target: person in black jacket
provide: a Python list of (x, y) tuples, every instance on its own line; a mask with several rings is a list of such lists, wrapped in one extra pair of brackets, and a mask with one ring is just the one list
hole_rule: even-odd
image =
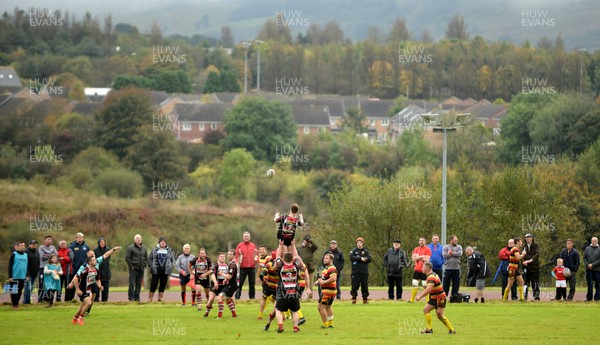
[(336, 282), (337, 294), (336, 299), (341, 300), (341, 285), (342, 271), (345, 264), (345, 260), (342, 252), (338, 249), (336, 240), (331, 240), (329, 249), (324, 253), (323, 258), (326, 254), (330, 253), (334, 255), (333, 264), (337, 271), (337, 277)]
[[(103, 288), (101, 294), (102, 295), (101, 300), (103, 302), (107, 302), (109, 294), (109, 284), (111, 277), (110, 261), (110, 257), (108, 257), (100, 264), (99, 271), (101, 281), (101, 285)], [(102, 256), (111, 249), (106, 243), (105, 237), (100, 237), (98, 241), (98, 247), (94, 248), (94, 252), (97, 258)], [(100, 302), (100, 293), (97, 293), (94, 302)]]
[(360, 236), (356, 241), (357, 247), (350, 252), (350, 259), (352, 263), (351, 288), (352, 304), (356, 303), (359, 285), (360, 285), (361, 292), (364, 304), (368, 304), (368, 298), (369, 294), (368, 287), (368, 265), (371, 261), (371, 257), (369, 251), (364, 246), (364, 239)]
[(525, 239), (526, 239), (526, 243), (524, 247), (526, 254), (522, 262), (524, 270), (524, 284), (528, 287), (525, 291), (524, 297), (526, 301), (530, 287), (533, 291), (533, 296), (535, 300), (540, 300), (540, 288), (539, 284), (540, 264), (540, 250), (539, 246), (535, 241), (532, 234), (526, 234)]
[(394, 287), (396, 287), (396, 300), (402, 300), (402, 294), (403, 290), (402, 287), (403, 269), (408, 266), (405, 252), (401, 248), (401, 241), (397, 239), (393, 241), (393, 247), (388, 249), (383, 259), (383, 265), (386, 270), (388, 286), (388, 300), (394, 300)]
[(144, 270), (148, 264), (148, 252), (146, 246), (142, 244), (142, 236), (137, 233), (134, 237), (134, 243), (127, 247), (125, 257), (129, 270), (129, 277), (128, 300), (140, 302), (140, 297), (141, 287), (144, 275)]
[(580, 256), (577, 250), (573, 246), (573, 242), (570, 238), (566, 240), (566, 247), (561, 252), (560, 256), (563, 260), (564, 266), (571, 271), (571, 275), (566, 278), (569, 285), (569, 292), (567, 297), (567, 301), (572, 301), (576, 290), (576, 273), (580, 265)]
[(39, 266), (40, 259), (39, 254), (37, 247), (37, 240), (30, 240), (26, 252), (28, 259), (28, 274), (29, 280), (25, 284), (24, 289), (23, 304), (31, 304), (31, 295), (35, 287), (35, 283), (38, 276)]
[(489, 275), (487, 263), (483, 254), (479, 252), (474, 250), (470, 245), (465, 250), (467, 257), (468, 267), (467, 278), (468, 286), (476, 286), (477, 296), (474, 300), (476, 304), (481, 299), (481, 303), (485, 303), (485, 299), (483, 296), (483, 292), (485, 285), (485, 278)]

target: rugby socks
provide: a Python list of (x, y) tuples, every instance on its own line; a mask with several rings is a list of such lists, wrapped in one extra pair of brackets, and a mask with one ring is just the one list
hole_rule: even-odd
[(201, 293), (199, 294), (198, 295), (194, 289), (192, 292), (192, 303), (197, 303), (201, 302)]
[[(524, 290), (523, 286), (518, 286), (518, 290), (520, 301), (524, 301), (525, 300), (524, 297)], [(506, 290), (508, 290), (507, 288)]]
[(273, 320), (275, 317), (275, 311), (274, 311), (270, 313), (267, 321), (267, 324), (270, 324)]
[(454, 330), (454, 329), (450, 322), (448, 318), (444, 316), (440, 321), (447, 327), (449, 331), (453, 332)]
[(208, 316), (212, 308), (212, 305), (207, 305), (206, 307), (206, 311), (204, 315), (205, 317)]
[(415, 301), (416, 296), (418, 292), (418, 287), (412, 287), (411, 294), (410, 303), (411, 301), (411, 303)]
[(288, 310), (284, 312), (284, 317), (287, 319), (291, 318), (291, 312)]
[(186, 303), (186, 292), (182, 291), (181, 293), (181, 297), (182, 303), (184, 306)]
[(328, 319), (326, 327), (330, 327), (333, 328), (334, 326), (333, 315), (329, 316), (327, 316), (327, 321)]
[(233, 317), (237, 317), (236, 311), (236, 307), (232, 297), (228, 302), (228, 306), (231, 312)]
[(261, 309), (258, 314), (258, 319), (261, 319), (262, 320), (264, 313)]
[(279, 323), (278, 326), (278, 331), (282, 332), (283, 330), (283, 323)]
[[(505, 289), (503, 295), (502, 301), (503, 299), (503, 301), (507, 301), (509, 292), (510, 289), (506, 288)], [(520, 291), (522, 292), (522, 288)]]
[(221, 318), (223, 313), (224, 308), (224, 304), (221, 300), (221, 302), (218, 302), (218, 316), (216, 317)]
[(294, 326), (294, 332), (299, 332), (299, 330), (300, 330), (298, 326)]
[(300, 308), (298, 311), (298, 317), (299, 319), (304, 318), (303, 314)]
[(426, 324), (426, 328), (428, 329), (432, 329), (432, 317), (430, 313), (426, 313), (428, 314), (425, 314)]

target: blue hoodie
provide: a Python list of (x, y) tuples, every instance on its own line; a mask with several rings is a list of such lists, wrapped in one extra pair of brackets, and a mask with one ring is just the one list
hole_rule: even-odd
[(431, 262), (433, 266), (433, 270), (442, 270), (445, 262), (445, 260), (442, 255), (443, 247), (442, 243), (438, 243), (434, 250), (434, 248), (433, 242), (426, 246), (431, 250), (432, 255), (431, 253), (430, 262)]

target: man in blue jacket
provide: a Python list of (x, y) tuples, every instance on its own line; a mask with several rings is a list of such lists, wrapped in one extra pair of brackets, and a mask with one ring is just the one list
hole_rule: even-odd
[(439, 243), (439, 237), (436, 233), (432, 237), (432, 242), (427, 246), (431, 251), (430, 261), (433, 266), (433, 271), (443, 280), (443, 267), (445, 260), (442, 254), (443, 250), (443, 245)]

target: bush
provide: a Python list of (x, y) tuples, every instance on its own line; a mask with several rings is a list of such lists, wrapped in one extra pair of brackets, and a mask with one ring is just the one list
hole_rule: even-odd
[(142, 178), (139, 174), (126, 169), (117, 169), (113, 170), (107, 170), (96, 177), (94, 185), (105, 195), (125, 198), (133, 198), (140, 195), (143, 188), (143, 183)]

